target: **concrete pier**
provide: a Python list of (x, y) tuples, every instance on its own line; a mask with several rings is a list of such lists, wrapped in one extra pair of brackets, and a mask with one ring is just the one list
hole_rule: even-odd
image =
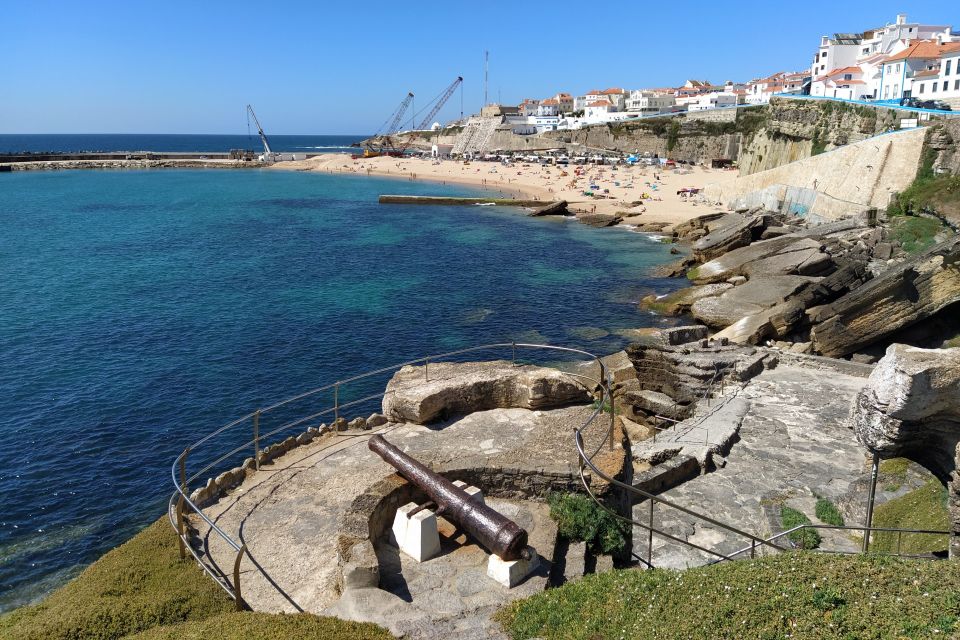
[(534, 207), (541, 207), (549, 203), (539, 200), (477, 197), (451, 197), (396, 195), (379, 195), (379, 204), (408, 204), (431, 205), (462, 205), (493, 204), (501, 206)]

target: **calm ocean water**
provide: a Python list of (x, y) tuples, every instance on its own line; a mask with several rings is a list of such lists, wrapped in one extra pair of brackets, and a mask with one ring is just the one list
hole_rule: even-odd
[[(252, 135), (196, 135), (174, 134), (0, 134), (0, 153), (33, 152), (73, 152), (144, 151), (167, 152), (225, 152), (237, 148), (261, 151), (262, 146), (255, 130)], [(349, 145), (364, 139), (364, 135), (278, 135), (274, 136), (267, 134), (273, 151), (316, 153), (350, 151), (357, 151)]]
[(666, 322), (637, 310), (636, 303), (647, 293), (672, 291), (678, 283), (648, 276), (650, 266), (669, 260), (668, 247), (626, 230), (596, 229), (565, 220), (529, 218), (515, 210), (491, 207), (413, 207), (377, 205), (378, 193), (469, 194), (468, 188), (390, 180), (271, 171), (164, 170), (0, 173), (0, 388), (2, 392), (0, 467), (0, 610), (34, 600), (161, 515), (170, 490), (170, 464), (175, 455), (200, 435), (263, 404), (357, 373), (423, 355), (493, 341), (525, 340), (583, 347), (604, 354), (625, 344), (615, 330)]

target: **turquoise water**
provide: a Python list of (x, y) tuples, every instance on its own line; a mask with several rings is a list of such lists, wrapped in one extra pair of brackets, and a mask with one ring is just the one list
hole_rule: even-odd
[(198, 436), (263, 404), (357, 373), (423, 355), (494, 341), (531, 340), (609, 352), (625, 344), (616, 331), (665, 321), (637, 310), (636, 303), (647, 293), (672, 291), (677, 283), (648, 276), (650, 266), (670, 260), (667, 247), (639, 234), (617, 229), (593, 229), (569, 220), (529, 218), (516, 209), (489, 207), (418, 207), (376, 204), (378, 193), (471, 194), (467, 188), (404, 181), (272, 171), (162, 170), (0, 174), (0, 389), (2, 394), (0, 465), (0, 609), (35, 599), (163, 513), (172, 458)]

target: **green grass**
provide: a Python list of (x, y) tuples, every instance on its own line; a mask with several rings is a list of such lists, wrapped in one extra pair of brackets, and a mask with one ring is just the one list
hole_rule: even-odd
[[(873, 526), (880, 527), (939, 530), (950, 530), (946, 490), (936, 478), (930, 478), (925, 485), (898, 498), (889, 501), (876, 507), (873, 517)], [(922, 534), (901, 534), (901, 552), (906, 553), (925, 553), (946, 550), (949, 542), (948, 537)], [(897, 534), (890, 532), (877, 532), (871, 541), (870, 551), (892, 553), (897, 551)]]
[(895, 491), (900, 488), (905, 481), (908, 468), (910, 464), (909, 460), (905, 458), (893, 458), (880, 461), (878, 479), (883, 485), (884, 490), (889, 491)]
[(154, 628), (130, 637), (130, 640), (264, 640), (285, 639), (308, 640), (384, 640), (394, 637), (382, 629), (372, 624), (342, 621), (338, 619), (307, 614), (270, 614), (247, 612), (234, 612), (211, 617), (204, 620)]
[[(814, 529), (802, 529), (789, 533), (787, 537), (802, 549), (813, 549), (819, 546), (821, 539), (819, 533)], [(802, 524), (811, 524), (811, 520), (806, 515), (799, 511), (790, 507), (784, 506), (781, 509), (781, 521), (785, 530), (791, 529)]]
[(935, 242), (935, 236), (946, 228), (939, 220), (932, 218), (902, 215), (891, 218), (891, 237), (901, 244), (905, 252), (912, 255), (920, 253), (931, 247)]
[(960, 176), (952, 175), (937, 175), (932, 168), (937, 156), (937, 151), (933, 149), (926, 142), (917, 174), (912, 184), (895, 198), (888, 207), (888, 214), (892, 216), (922, 211), (935, 211), (946, 217), (956, 219), (960, 218)]
[(838, 526), (844, 526), (844, 520), (838, 508), (829, 500), (822, 497), (818, 497), (815, 508), (815, 515), (821, 521), (827, 524)]
[(603, 509), (592, 498), (581, 494), (566, 493), (564, 494), (551, 494), (548, 498), (551, 518), (556, 521), (559, 533), (572, 540), (583, 541), (595, 552), (609, 554), (622, 549), (626, 544), (629, 527), (625, 522)]
[[(289, 629), (308, 629), (314, 626), (325, 631), (327, 638), (352, 638), (346, 627), (340, 636), (331, 631), (340, 625), (339, 621), (316, 618), (289, 620), (290, 616), (265, 616), (250, 613), (232, 614), (235, 603), (191, 560), (180, 560), (175, 536), (166, 518), (162, 518), (126, 543), (110, 551), (66, 585), (51, 594), (39, 604), (20, 608), (0, 617), (0, 640), (112, 640), (156, 628), (185, 624), (185, 630), (202, 628), (204, 624), (221, 625), (225, 632), (208, 638), (241, 637), (239, 630), (246, 627), (264, 629), (270, 626), (269, 619), (274, 618), (278, 631), (243, 637), (274, 637), (307, 638), (321, 637), (309, 631), (285, 633)], [(374, 625), (365, 625), (371, 635), (361, 637), (390, 638), (389, 634)]]
[(669, 570), (625, 570), (588, 576), (581, 580), (508, 605), (497, 617), (515, 640), (537, 637), (552, 640), (632, 639), (636, 640), (705, 638), (739, 640), (792, 638), (808, 640), (843, 639), (946, 638), (960, 630), (960, 574), (953, 563), (904, 560), (869, 556), (833, 556), (802, 552), (792, 552), (759, 559), (723, 563), (680, 572)]

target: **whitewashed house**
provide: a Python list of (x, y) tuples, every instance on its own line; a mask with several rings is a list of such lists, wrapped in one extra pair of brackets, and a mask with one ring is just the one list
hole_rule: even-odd
[(688, 103), (688, 111), (693, 112), (728, 107), (732, 107), (737, 105), (737, 95), (733, 93), (715, 92), (698, 95), (696, 100)]
[[(944, 78), (941, 74), (946, 70), (945, 65), (941, 68), (942, 60), (952, 59), (953, 54), (960, 50), (960, 42), (945, 42), (942, 37), (935, 40), (925, 40), (912, 43), (902, 51), (886, 58), (882, 64), (881, 75), (878, 91), (880, 100), (898, 100), (911, 96), (920, 99), (942, 99)], [(948, 85), (947, 98), (953, 89)], [(956, 67), (952, 62), (951, 67)]]
[(676, 97), (671, 93), (666, 93), (644, 90), (635, 90), (631, 91), (626, 101), (626, 111), (646, 115), (656, 114), (668, 111), (676, 104)]

